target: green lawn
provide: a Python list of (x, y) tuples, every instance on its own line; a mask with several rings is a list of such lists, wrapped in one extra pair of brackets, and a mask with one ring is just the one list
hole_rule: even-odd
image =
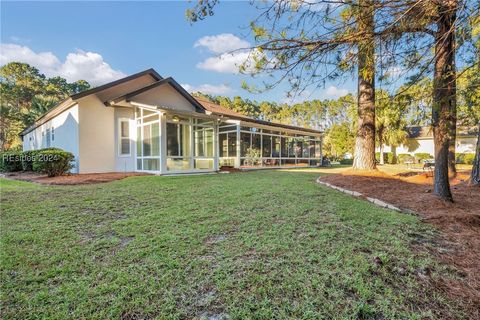
[[(150, 176), (134, 177), (110, 183), (82, 186), (45, 186), (1, 179), (1, 318), (97, 319), (190, 318), (268, 319), (291, 318), (301, 319), (340, 318), (404, 319), (437, 318), (441, 315), (462, 316), (458, 308), (430, 288), (428, 278), (452, 276), (450, 271), (434, 262), (423, 249), (412, 250), (413, 243), (429, 243), (432, 232), (412, 216), (378, 208), (369, 203), (329, 189), (314, 183), (321, 171), (311, 170), (270, 171), (212, 175), (166, 177)], [(379, 257), (382, 263), (375, 263), (375, 257)]]

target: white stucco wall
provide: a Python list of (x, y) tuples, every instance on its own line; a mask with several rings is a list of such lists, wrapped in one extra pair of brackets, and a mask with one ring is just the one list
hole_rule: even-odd
[(80, 124), (79, 129), (79, 173), (90, 173), (115, 172), (115, 134), (114, 109), (109, 107), (105, 107), (102, 101), (98, 99), (95, 95), (90, 95), (79, 100), (79, 120)]
[[(75, 157), (75, 167), (71, 172), (78, 172), (79, 156), (79, 120), (78, 105), (75, 105), (61, 113), (47, 122), (43, 124), (24, 136), (23, 141), (23, 150), (35, 150), (48, 147), (47, 142), (47, 129), (51, 135), (50, 143), (50, 147), (56, 147), (72, 153)], [(51, 134), (53, 128), (55, 134)]]
[(171, 86), (169, 84), (165, 84), (158, 87), (152, 89), (143, 93), (137, 95), (131, 98), (131, 102), (132, 101), (149, 105), (154, 105), (160, 107), (164, 107), (168, 109), (191, 112), (195, 110), (194, 106)]
[[(415, 150), (409, 151), (408, 147), (404, 146), (397, 147), (397, 154), (406, 153), (410, 154), (421, 153), (428, 153), (434, 156), (434, 143), (433, 138), (429, 139), (417, 139), (415, 140), (418, 146)], [(472, 137), (457, 137), (456, 142), (456, 153), (475, 153), (476, 138)], [(384, 152), (391, 152), (391, 146), (384, 146)], [(379, 152), (379, 148), (377, 147), (375, 152)]]
[(465, 138), (461, 138), (457, 139), (456, 144), (456, 152), (459, 153), (475, 153), (476, 143), (476, 138), (472, 137), (463, 137)]

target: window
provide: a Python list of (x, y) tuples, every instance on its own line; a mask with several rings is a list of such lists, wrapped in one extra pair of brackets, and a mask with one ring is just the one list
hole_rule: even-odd
[(250, 138), (251, 140), (250, 133), (247, 133), (241, 132), (240, 137), (241, 155), (241, 157), (245, 157), (247, 153), (247, 149), (250, 148), (251, 143)]
[(55, 141), (55, 129), (52, 125), (51, 132), (51, 141)]
[(280, 157), (280, 137), (273, 136), (272, 139), (272, 157), (276, 157), (276, 158)]
[(265, 157), (271, 157), (271, 147), (272, 143), (271, 136), (267, 135), (263, 135), (262, 140), (262, 156)]
[(172, 123), (167, 123), (167, 156), (188, 157), (190, 156), (190, 126), (186, 124)]
[(195, 153), (195, 157), (213, 157), (213, 128), (209, 127), (194, 126), (194, 131)]
[(228, 157), (228, 134), (220, 134), (218, 135), (219, 139), (219, 157)]
[(130, 136), (129, 119), (119, 119), (119, 126), (118, 130), (119, 134), (118, 140), (119, 138), (119, 155), (122, 156), (129, 156), (130, 154)]
[(237, 154), (237, 140), (236, 142), (237, 137), (237, 133), (235, 132), (230, 132), (232, 133), (228, 133), (228, 156), (231, 157), (235, 157)]
[(46, 145), (48, 149), (51, 145), (51, 142), (50, 129), (47, 129), (46, 132)]

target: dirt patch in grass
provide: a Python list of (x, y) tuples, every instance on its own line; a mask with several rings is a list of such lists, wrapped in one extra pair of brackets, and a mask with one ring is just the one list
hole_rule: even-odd
[(455, 267), (459, 272), (460, 278), (454, 281), (446, 279), (436, 284), (442, 291), (446, 292), (454, 298), (459, 298), (469, 305), (474, 314), (480, 318), (480, 197), (480, 188), (468, 186), (469, 171), (459, 172), (455, 178), (450, 180), (451, 187), (455, 203), (446, 202), (433, 195), (433, 178), (431, 174), (422, 172), (391, 175), (382, 172), (366, 173), (360, 173), (349, 170), (341, 173), (324, 176), (320, 180), (342, 188), (359, 192), (366, 196), (376, 198), (392, 204), (397, 207), (415, 211), (427, 223), (432, 225), (441, 231), (440, 243), (432, 247), (432, 252), (443, 261)]
[(111, 181), (123, 179), (127, 177), (133, 176), (146, 175), (146, 173), (131, 172), (121, 173), (116, 172), (106, 173), (78, 174), (71, 174), (62, 176), (52, 177), (48, 177), (47, 175), (29, 172), (15, 172), (13, 173), (8, 173), (4, 176), (10, 179), (33, 182), (38, 183), (50, 185), (72, 185), (89, 184), (109, 182)]

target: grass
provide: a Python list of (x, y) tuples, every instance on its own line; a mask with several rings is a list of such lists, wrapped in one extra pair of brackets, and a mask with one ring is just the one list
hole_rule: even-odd
[(430, 238), (432, 232), (412, 216), (383, 209), (316, 184), (317, 170), (268, 171), (215, 175), (164, 177), (151, 176), (133, 177), (111, 183), (80, 186), (45, 186), (1, 179), (1, 282), (2, 318), (41, 318), (136, 319), (145, 318), (178, 319), (189, 318), (270, 319), (274, 318), (319, 319), (365, 319), (369, 318), (402, 319), (438, 318), (440, 314), (461, 317), (458, 310), (430, 286), (424, 275), (431, 272), (432, 278), (450, 276), (448, 270), (436, 264), (423, 249), (412, 250), (412, 243)]

